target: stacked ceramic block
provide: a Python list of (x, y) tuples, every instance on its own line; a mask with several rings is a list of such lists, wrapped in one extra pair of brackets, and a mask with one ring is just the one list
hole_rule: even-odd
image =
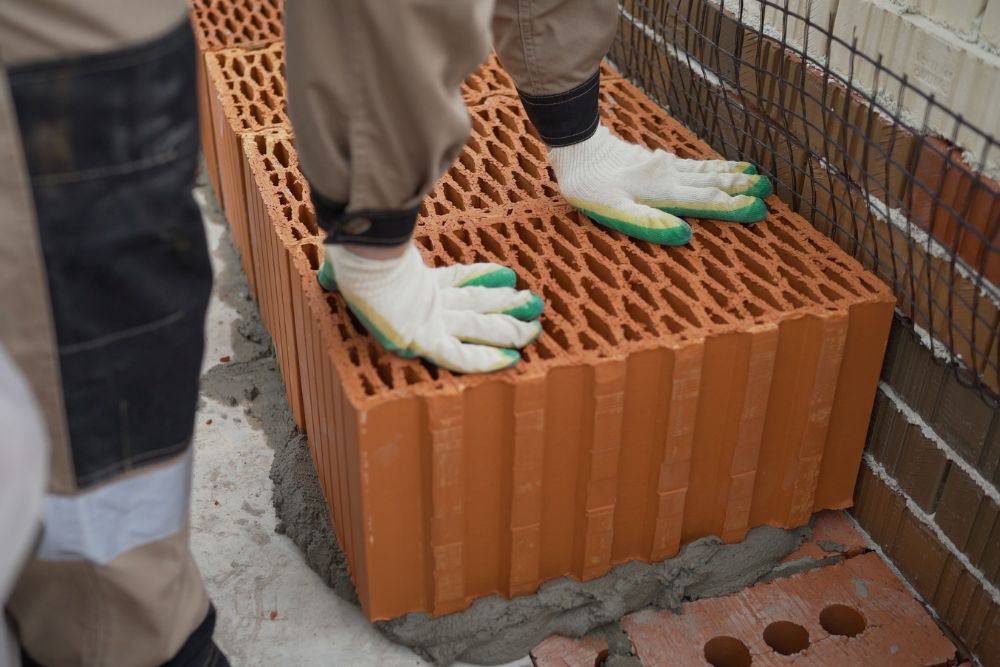
[[(513, 370), (482, 376), (462, 376), (386, 353), (349, 314), (340, 296), (322, 292), (314, 277), (324, 252), (290, 130), (274, 94), (284, 88), (269, 75), (244, 76), (266, 58), (280, 64), (280, 43), (268, 46), (207, 54), (212, 125), (226, 211), (253, 283), (265, 322), (272, 334), (293, 412), (306, 433), (334, 524), (367, 617), (380, 620), (419, 610), (438, 615), (460, 610), (482, 595), (516, 596), (533, 592), (546, 580), (566, 575), (585, 580), (603, 575), (619, 562), (668, 558), (686, 542), (710, 534), (735, 542), (755, 525), (799, 526), (817, 509), (848, 506), (851, 500), (893, 307), (889, 290), (774, 197), (767, 222), (752, 226), (697, 221), (690, 246), (670, 249), (638, 242), (596, 226), (562, 201), (545, 159), (545, 148), (530, 126), (507, 77), (491, 59), (462, 88), (474, 126), (466, 149), (423, 204), (415, 240), (430, 265), (492, 260), (516, 269), (521, 285), (545, 296), (544, 333)], [(608, 68), (600, 95), (602, 116), (613, 131), (632, 141), (672, 151), (683, 157), (714, 157), (711, 150)], [(230, 160), (233, 136), (241, 148), (239, 172)]]

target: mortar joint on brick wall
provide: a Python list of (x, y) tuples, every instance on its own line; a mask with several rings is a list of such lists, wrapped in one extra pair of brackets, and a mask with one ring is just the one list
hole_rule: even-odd
[(909, 424), (918, 428), (924, 436), (942, 452), (950, 464), (958, 467), (971, 478), (984, 494), (1000, 506), (1000, 490), (992, 484), (971, 464), (962, 457), (914, 410), (895, 391), (892, 387), (885, 382), (881, 382), (879, 386), (880, 391), (889, 399), (898, 413), (902, 414)]
[[(969, 574), (976, 579), (995, 604), (1000, 605), (1000, 590), (990, 582), (983, 572), (972, 563), (969, 558), (941, 529), (935, 521), (934, 516), (926, 512), (914, 501), (888, 472), (870, 453), (866, 452), (863, 459), (865, 463), (876, 477), (880, 479), (886, 486), (903, 500), (908, 511), (935, 536), (938, 542), (946, 548), (953, 557), (959, 561)], [(880, 554), (882, 558), (888, 562), (886, 554)]]

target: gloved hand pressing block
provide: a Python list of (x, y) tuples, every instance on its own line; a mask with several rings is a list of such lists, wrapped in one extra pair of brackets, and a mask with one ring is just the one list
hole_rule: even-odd
[(400, 258), (377, 260), (358, 256), (338, 245), (327, 245), (327, 258), (318, 275), (319, 283), (327, 290), (338, 289), (354, 314), (385, 348), (404, 357), (420, 357), (438, 366), (460, 373), (490, 372), (514, 366), (521, 358), (517, 349), (532, 343), (543, 329), (537, 319), (543, 311), (543, 300), (529, 290), (515, 290), (516, 274), (508, 268), (488, 263), (431, 268), (425, 265), (418, 251), (411, 245)]
[(756, 174), (753, 166), (745, 162), (683, 159), (661, 149), (654, 151), (623, 141), (601, 125), (591, 137), (581, 143), (549, 149), (549, 158), (562, 193), (572, 205), (596, 221), (632, 237), (664, 245), (683, 245), (691, 238), (691, 228), (680, 216), (697, 217), (746, 223), (759, 221), (766, 217), (767, 209), (762, 199), (772, 192), (770, 181), (764, 176)]

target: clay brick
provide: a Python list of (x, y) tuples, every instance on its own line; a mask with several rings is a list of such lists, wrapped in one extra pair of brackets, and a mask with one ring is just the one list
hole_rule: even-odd
[[(245, 230), (252, 253), (249, 258), (253, 273), (258, 276), (257, 297), (265, 325), (271, 332), (290, 407), (297, 426), (305, 431), (304, 409), (295, 329), (297, 320), (292, 305), (302, 295), (292, 295), (301, 282), (293, 264), (292, 253), (305, 253), (310, 267), (318, 268), (323, 250), (308, 245), (301, 247), (304, 240), (314, 240), (321, 235), (312, 211), (308, 184), (300, 173), (289, 130), (276, 128), (241, 135), (241, 164), (247, 165), (242, 174), (246, 196)], [(285, 224), (275, 224), (279, 219)]]
[(882, 376), (883, 380), (902, 398), (907, 405), (929, 423), (933, 414), (946, 375), (953, 372), (933, 356), (931, 351), (923, 346), (915, 334), (901, 323), (895, 321), (891, 330)]
[(1000, 186), (994, 181), (973, 171), (962, 159), (962, 150), (941, 139), (929, 137), (916, 146), (914, 176), (905, 200), (915, 222), (928, 230), (946, 246), (957, 251), (962, 258), (994, 284), (1000, 283)]
[(944, 376), (941, 389), (935, 409), (928, 422), (941, 437), (947, 442), (966, 460), (974, 466), (978, 465), (992, 424), (998, 411), (988, 405), (976, 392), (962, 385), (954, 373), (948, 373)]
[[(759, 584), (727, 597), (702, 600), (684, 605), (679, 615), (669, 611), (645, 611), (625, 617), (621, 623), (643, 664), (649, 667), (705, 664), (706, 649), (711, 652), (709, 642), (718, 637), (730, 637), (744, 645), (754, 665), (806, 664), (811, 665), (916, 665), (947, 664), (957, 658), (955, 649), (920, 604), (915, 601), (875, 553), (868, 554), (767, 584)], [(802, 633), (806, 642), (797, 645), (798, 633)], [(719, 662), (714, 664), (750, 664)]]
[[(690, 59), (674, 58), (625, 18), (621, 24), (645, 55), (646, 65), (627, 54), (626, 41), (618, 49), (627, 71), (660, 99), (679, 111), (695, 130), (712, 137), (718, 149), (759, 162), (777, 181), (776, 192), (796, 209), (808, 214), (808, 202), (818, 186), (810, 156), (831, 165), (854, 183), (857, 191), (832, 214), (841, 229), (826, 229), (847, 251), (863, 259), (864, 265), (895, 285), (903, 312), (954, 349), (991, 389), (1000, 392), (1000, 338), (995, 333), (1000, 327), (997, 309), (979, 295), (977, 285), (952, 271), (948, 261), (932, 257), (899, 230), (865, 219), (866, 191), (904, 212), (912, 208), (914, 221), (937, 219), (932, 234), (993, 283), (1000, 274), (1000, 188), (961, 162), (961, 152), (941, 142), (925, 138), (883, 116), (863, 98), (814, 67), (802, 67), (797, 54), (781, 51), (781, 44), (750, 32), (744, 33), (742, 56), (747, 62), (739, 67), (741, 96), (725, 91), (690, 72)], [(701, 40), (712, 58), (704, 62), (713, 74), (726, 79), (729, 41), (721, 32), (709, 32), (713, 45), (693, 31), (704, 23), (703, 13), (720, 13), (708, 2), (633, 7), (638, 21), (651, 26), (696, 59), (701, 59), (699, 47), (684, 40)], [(933, 194), (942, 196), (942, 205), (928, 211)], [(915, 163), (919, 167), (915, 182), (909, 177)], [(755, 71), (759, 56), (762, 72)]]
[(782, 562), (790, 562), (805, 558), (812, 558), (818, 560), (835, 556), (853, 557), (864, 553), (868, 545), (867, 539), (858, 531), (854, 524), (843, 511), (824, 510), (816, 514), (813, 521), (811, 537), (796, 550), (784, 558)]
[(984, 498), (984, 491), (958, 466), (952, 465), (944, 483), (935, 517), (939, 526), (958, 548), (964, 550), (981, 503)]
[(904, 500), (876, 477), (868, 467), (863, 465), (859, 475), (858, 492), (855, 504), (851, 511), (861, 525), (869, 534), (874, 542), (884, 549), (888, 549), (893, 543), (903, 516), (907, 512)]
[(531, 659), (535, 667), (597, 667), (608, 653), (608, 647), (606, 642), (600, 639), (584, 638), (576, 640), (556, 635), (548, 638), (531, 651)]
[[(853, 512), (861, 525), (892, 559), (921, 596), (930, 603), (948, 627), (988, 664), (993, 664), (984, 656), (989, 655), (995, 660), (997, 648), (994, 636), (997, 625), (996, 610), (998, 606), (981, 584), (947, 548), (907, 510), (902, 499), (864, 466), (859, 479), (857, 502)], [(994, 562), (995, 540), (995, 535), (988, 545), (969, 550), (972, 562), (987, 571), (986, 562)], [(996, 526), (995, 507), (971, 521), (976, 530), (991, 523)], [(942, 516), (940, 508), (935, 518), (940, 523), (951, 519)], [(975, 510), (966, 507), (967, 512), (975, 515)], [(973, 542), (967, 539), (967, 547)]]
[(191, 20), (194, 27), (196, 42), (200, 51), (204, 52), (233, 47), (246, 47), (278, 41), (283, 38), (283, 26), (282, 19), (284, 0), (188, 0), (191, 10)]
[(1000, 391), (1000, 373), (999, 350), (1000, 310), (992, 301), (981, 296), (975, 283), (952, 269), (950, 260), (940, 258), (921, 244), (912, 243), (906, 231), (870, 212), (866, 195), (836, 175), (831, 175), (824, 185), (814, 181), (814, 187), (826, 187), (826, 197), (817, 197), (817, 206), (825, 207), (819, 217), (829, 222), (817, 227), (830, 235), (849, 253), (858, 257), (862, 264), (895, 288), (898, 298), (898, 308), (902, 315), (947, 344), (979, 378), (982, 383), (995, 391)]
[[(278, 130), (246, 136), (243, 147), (274, 158), (250, 161), (262, 201), (249, 206), (254, 268), (267, 276), (259, 292), (268, 327), (297, 361), (304, 424), (330, 510), (369, 618), (387, 618), (420, 608), (439, 615), (462, 608), (482, 594), (525, 594), (553, 576), (589, 578), (605, 573), (615, 562), (670, 557), (683, 542), (710, 533), (735, 541), (753, 524), (803, 524), (815, 508), (849, 505), (893, 306), (887, 290), (774, 198), (768, 223), (747, 227), (699, 220), (691, 246), (666, 250), (595, 226), (559, 200), (532, 134), (514, 100), (498, 94), (471, 109), (482, 112), (464, 156), (432, 193), (417, 230), (417, 244), (430, 264), (491, 260), (515, 266), (524, 285), (546, 296), (545, 332), (516, 369), (487, 376), (459, 376), (384, 352), (352, 318), (338, 295), (323, 294), (314, 280), (323, 240), (301, 205), (308, 200), (289, 148), (277, 160)], [(695, 158), (712, 153), (624, 81), (607, 81), (601, 101), (607, 124), (627, 138)], [(516, 158), (521, 153), (538, 160), (535, 173)]]
[(876, 406), (875, 428), (871, 432), (870, 447), (873, 456), (897, 481), (906, 493), (925, 511), (932, 512), (949, 463), (942, 451), (922, 433), (919, 427), (910, 424), (905, 417), (889, 399), (881, 399)]
[(998, 618), (1000, 607), (958, 560), (953, 557), (949, 559), (936, 594), (933, 598), (932, 606), (937, 610), (945, 624), (964, 640), (968, 647), (984, 664), (993, 665), (1000, 656), (997, 638), (1000, 625)]
[(252, 292), (256, 293), (256, 274), (252, 260), (252, 252), (247, 210), (249, 192), (246, 187), (246, 162), (241, 145), (243, 135), (257, 132), (272, 127), (290, 127), (286, 112), (284, 73), (284, 47), (280, 43), (252, 50), (240, 49), (225, 49), (205, 54), (205, 61), (210, 93), (210, 110), (213, 126), (213, 136), (221, 189), (219, 196), (231, 227)]
[(946, 561), (950, 553), (936, 538), (931, 531), (909, 512), (904, 512), (898, 529), (886, 549), (888, 555), (917, 590), (930, 597), (937, 588)]
[(205, 68), (205, 58), (209, 52), (224, 48), (241, 47), (245, 48), (280, 41), (283, 36), (282, 12), (284, 0), (187, 0), (191, 9), (190, 17), (198, 50), (197, 71), (199, 98), (199, 121), (205, 162), (214, 190), (221, 200), (222, 195), (220, 175), (218, 171), (213, 131), (213, 121), (209, 105), (211, 93)]

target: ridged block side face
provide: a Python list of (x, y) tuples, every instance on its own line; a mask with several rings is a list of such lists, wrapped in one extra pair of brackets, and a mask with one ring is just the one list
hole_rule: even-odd
[(283, 40), (283, 0), (189, 0), (190, 18), (199, 52), (197, 63), (199, 99), (199, 122), (206, 169), (218, 199), (224, 204), (220, 175), (218, 170), (210, 102), (212, 91), (208, 81), (205, 60), (209, 53), (220, 49), (236, 47), (250, 47), (277, 42)]
[[(431, 195), (417, 230), (416, 240), (429, 265), (492, 260), (515, 268), (522, 284), (546, 297), (545, 332), (516, 369), (488, 376), (461, 376), (385, 353), (349, 314), (339, 295), (322, 293), (313, 275), (324, 253), (289, 136), (281, 131), (268, 131), (243, 143), (264, 208), (255, 227), (264, 230), (263, 212), (289, 258), (292, 311), (305, 424), (330, 509), (369, 618), (385, 618), (420, 609), (440, 614), (458, 610), (485, 594), (520, 595), (557, 576), (592, 578), (629, 559), (656, 560), (672, 556), (684, 542), (709, 534), (736, 542), (754, 525), (800, 526), (814, 509), (849, 505), (892, 307), (889, 290), (773, 197), (768, 221), (751, 227), (697, 220), (691, 245), (667, 250), (596, 226), (560, 200), (535, 139), (513, 99), (498, 95), (472, 108), (475, 129), (463, 155)], [(711, 152), (622, 81), (610, 81), (601, 99), (606, 122), (624, 137), (692, 157), (709, 157)]]
[(244, 268), (253, 293), (257, 292), (257, 275), (252, 261), (251, 238), (247, 211), (250, 192), (246, 190), (246, 162), (241, 145), (242, 135), (274, 127), (289, 128), (289, 122), (285, 111), (286, 103), (284, 76), (284, 45), (279, 43), (252, 50), (240, 48), (225, 49), (204, 54), (208, 83), (210, 116), (212, 124), (212, 143), (217, 162), (221, 201), (231, 226)]

